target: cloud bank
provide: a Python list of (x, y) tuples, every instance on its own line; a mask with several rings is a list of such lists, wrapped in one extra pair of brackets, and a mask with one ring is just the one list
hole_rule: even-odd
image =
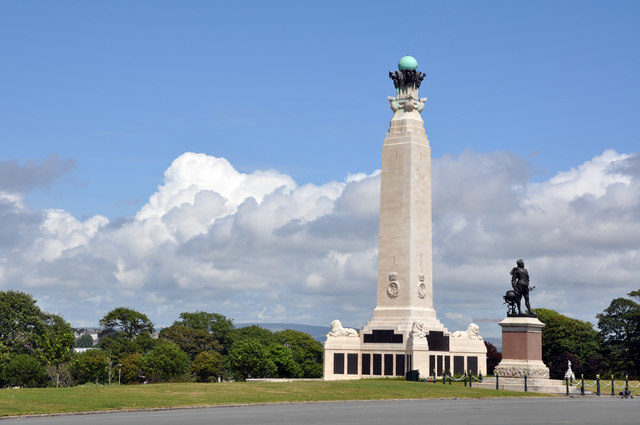
[[(83, 221), (62, 210), (31, 211), (22, 201), (25, 191), (58, 177), (74, 164), (48, 158), (41, 164), (0, 162), (0, 288), (31, 292), (47, 310), (60, 313), (75, 325), (95, 325), (104, 312), (124, 304), (145, 312), (159, 325), (170, 324), (181, 311), (205, 310), (223, 313), (239, 321), (284, 321), (325, 325), (335, 318), (358, 327), (370, 317), (375, 304), (380, 172), (352, 174), (343, 181), (299, 185), (289, 176), (273, 170), (239, 173), (226, 159), (188, 152), (174, 160), (160, 185), (135, 216), (110, 220), (100, 214)], [(589, 321), (614, 298), (640, 287), (636, 272), (640, 269), (640, 156), (609, 151), (543, 182), (530, 182), (530, 165), (523, 157), (507, 152), (477, 153), (470, 151), (433, 160), (434, 274), (435, 305), (441, 319), (452, 330), (465, 328), (471, 318), (505, 316), (499, 299), (509, 285), (509, 271), (516, 258), (524, 258), (536, 289), (531, 298), (534, 306), (545, 306)]]

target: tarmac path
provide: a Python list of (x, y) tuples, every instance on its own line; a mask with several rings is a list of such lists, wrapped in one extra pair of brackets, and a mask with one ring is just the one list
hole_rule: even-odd
[(1, 425), (23, 424), (28, 425), (75, 425), (79, 424), (94, 425), (134, 424), (141, 425), (264, 425), (270, 424), (297, 425), (323, 424), (338, 425), (380, 424), (391, 425), (420, 424), (472, 425), (495, 424), (521, 425), (528, 424), (579, 424), (583, 425), (608, 424), (640, 424), (640, 399), (596, 398), (525, 399), (443, 400), (417, 400), (299, 403), (169, 410), (160, 411), (118, 412), (102, 414), (71, 415), (0, 420)]

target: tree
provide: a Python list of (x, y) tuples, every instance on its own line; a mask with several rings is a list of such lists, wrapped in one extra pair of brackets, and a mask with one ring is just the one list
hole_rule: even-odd
[(97, 383), (107, 383), (109, 376), (110, 360), (108, 354), (100, 350), (92, 349), (77, 355), (71, 360), (69, 367), (72, 377), (81, 384), (94, 382)]
[(98, 347), (106, 353), (113, 363), (120, 362), (125, 357), (136, 352), (139, 352), (136, 341), (128, 338), (123, 334), (119, 333), (114, 333), (102, 338), (99, 342)]
[(268, 350), (271, 362), (275, 365), (275, 376), (279, 378), (298, 378), (302, 376), (302, 369), (300, 365), (295, 362), (291, 350), (281, 344), (273, 343), (268, 346)]
[(544, 363), (549, 367), (551, 378), (562, 379), (567, 369), (567, 359), (572, 355), (572, 369), (577, 374), (584, 374), (588, 376), (594, 376), (600, 372), (601, 365), (600, 340), (598, 333), (591, 323), (567, 317), (552, 310), (539, 308), (534, 310), (545, 326), (542, 330), (542, 351)]
[(118, 307), (106, 314), (99, 322), (103, 329), (101, 334), (108, 335), (117, 332), (124, 334), (127, 338), (132, 340), (137, 336), (146, 333), (151, 333), (155, 330), (153, 324), (145, 314), (139, 312), (125, 307)]
[(191, 365), (191, 372), (196, 377), (199, 382), (213, 382), (222, 374), (222, 357), (218, 352), (212, 351), (204, 351), (197, 354)]
[[(312, 338), (309, 334), (289, 329), (276, 333), (275, 335), (278, 342), (291, 350), (295, 362), (300, 366), (303, 373), (302, 377), (307, 378), (316, 378), (322, 376), (323, 348), (321, 343)], [(317, 373), (318, 367), (307, 364), (313, 362), (319, 366), (320, 374)]]
[(157, 343), (153, 350), (143, 357), (142, 366), (146, 375), (156, 381), (169, 381), (187, 375), (190, 371), (190, 362), (188, 354), (183, 351), (174, 343), (170, 341), (164, 340)]
[(226, 358), (226, 365), (231, 374), (236, 380), (243, 381), (250, 377), (261, 377), (272, 376), (276, 372), (276, 368), (270, 357), (269, 353), (265, 347), (260, 341), (250, 338), (246, 338), (233, 343)]
[(10, 353), (7, 347), (0, 341), (0, 388), (6, 386), (5, 375), (5, 370), (8, 363), (10, 359)]
[(17, 291), (0, 291), (0, 341), (9, 353), (16, 354), (33, 354), (40, 346), (45, 324), (45, 313), (36, 305), (36, 301), (31, 295)]
[(159, 334), (159, 338), (171, 341), (178, 345), (180, 349), (186, 352), (192, 360), (200, 353), (206, 351), (222, 351), (222, 347), (216, 339), (205, 329), (197, 329), (180, 325), (173, 325), (169, 327), (162, 329)]
[(194, 329), (202, 329), (208, 331), (220, 344), (225, 352), (227, 351), (231, 343), (229, 336), (230, 333), (234, 328), (232, 320), (218, 313), (211, 313), (200, 311), (190, 313), (188, 312), (184, 312), (180, 314), (180, 320), (174, 322), (174, 325), (179, 325)]
[(136, 351), (143, 354), (150, 352), (155, 346), (158, 341), (150, 335), (152, 334), (146, 333), (142, 333), (135, 338)]
[(47, 365), (56, 367), (56, 386), (59, 386), (59, 367), (61, 363), (67, 362), (72, 358), (75, 339), (70, 324), (63, 320), (63, 318), (57, 315), (46, 315), (44, 334), (42, 340), (42, 354)]
[(121, 371), (121, 382), (126, 384), (138, 382), (141, 375), (142, 369), (142, 364), (143, 358), (142, 354), (136, 352), (128, 355), (124, 357), (121, 361), (122, 366)]
[(230, 333), (229, 337), (233, 344), (243, 340), (250, 339), (259, 343), (266, 347), (273, 343), (277, 343), (278, 341), (275, 334), (269, 330), (256, 325), (252, 325), (241, 328), (235, 329)]
[(42, 364), (37, 359), (32, 356), (24, 354), (19, 354), (10, 359), (5, 368), (4, 375), (5, 385), (23, 387), (42, 387), (46, 385), (47, 381), (47, 374)]
[(630, 297), (637, 299), (639, 302), (640, 300), (640, 289), (638, 290), (634, 290), (627, 294)]
[(82, 335), (76, 339), (75, 346), (79, 348), (88, 348), (93, 347), (94, 343), (94, 341), (91, 335), (89, 334), (84, 334)]
[(604, 312), (597, 315), (600, 332), (605, 345), (606, 357), (612, 372), (620, 374), (627, 373), (632, 376), (636, 377), (640, 376), (640, 305), (632, 300), (621, 298), (615, 298)]
[(484, 343), (487, 350), (487, 374), (493, 374), (496, 366), (499, 364), (502, 359), (502, 355), (492, 343), (485, 340)]

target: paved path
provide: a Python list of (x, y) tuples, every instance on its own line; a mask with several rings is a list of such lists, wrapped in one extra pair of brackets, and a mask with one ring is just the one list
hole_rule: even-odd
[(61, 424), (112, 425), (117, 424), (180, 425), (257, 425), (277, 424), (290, 425), (329, 424), (333, 425), (380, 424), (396, 425), (415, 424), (477, 425), (500, 424), (516, 425), (531, 424), (578, 424), (582, 425), (621, 424), (640, 424), (640, 400), (602, 399), (587, 398), (583, 399), (514, 399), (458, 400), (385, 401), (288, 404), (157, 411), (117, 413), (3, 420), (0, 425), (19, 424), (36, 425), (41, 424), (54, 425)]

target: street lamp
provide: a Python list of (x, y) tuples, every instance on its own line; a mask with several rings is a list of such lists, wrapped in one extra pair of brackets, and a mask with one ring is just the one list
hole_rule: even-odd
[(119, 363), (118, 365), (119, 371), (119, 377), (118, 382), (120, 386), (121, 383), (121, 372), (122, 364)]

